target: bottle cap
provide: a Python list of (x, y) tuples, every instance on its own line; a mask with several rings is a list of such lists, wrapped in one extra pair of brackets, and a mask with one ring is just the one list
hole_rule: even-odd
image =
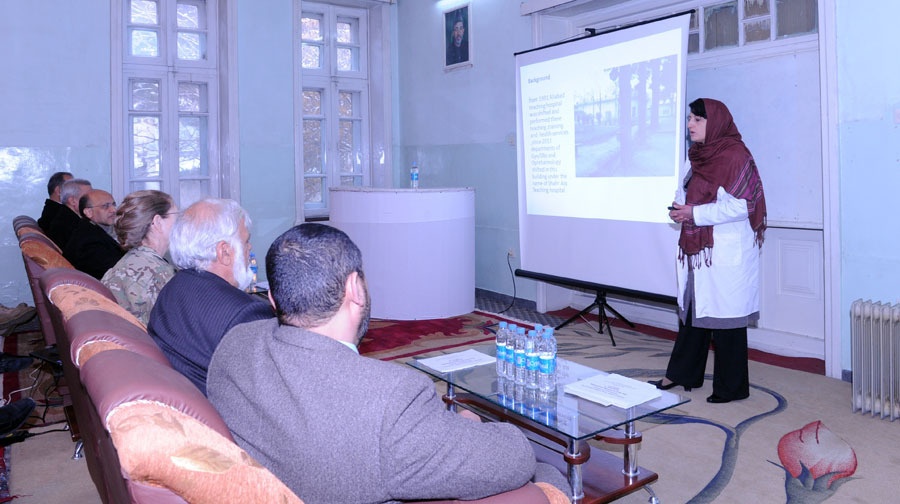
[(499, 327), (502, 328), (506, 328), (508, 327), (508, 323), (505, 321), (500, 321), (499, 323)]

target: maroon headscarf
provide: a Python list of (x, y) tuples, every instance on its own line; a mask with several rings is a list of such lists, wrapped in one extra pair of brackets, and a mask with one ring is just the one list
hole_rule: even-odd
[[(747, 201), (750, 225), (756, 235), (756, 246), (762, 246), (766, 224), (766, 206), (761, 179), (752, 156), (744, 144), (730, 112), (724, 104), (716, 100), (703, 98), (707, 118), (705, 142), (691, 145), (688, 155), (691, 162), (691, 178), (687, 185), (686, 205), (698, 205), (715, 202), (718, 187), (723, 187), (730, 195)], [(690, 266), (697, 267), (704, 263), (711, 264), (711, 251), (713, 244), (713, 226), (697, 226), (690, 222), (683, 222), (679, 242), (680, 252), (679, 257), (683, 260), (687, 255)], [(700, 251), (704, 252), (705, 260), (700, 262)]]

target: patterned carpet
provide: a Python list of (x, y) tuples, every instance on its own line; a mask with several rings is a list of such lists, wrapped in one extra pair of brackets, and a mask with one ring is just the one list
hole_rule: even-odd
[[(36, 360), (32, 367), (16, 372), (4, 373), (0, 382), (4, 404), (25, 397), (31, 397), (38, 405), (21, 428), (23, 430), (57, 424), (62, 428), (65, 421), (61, 399), (53, 371), (48, 364)], [(3, 340), (3, 353), (25, 355), (44, 346), (43, 339), (36, 317), (11, 331)], [(0, 499), (0, 503), (9, 502), (17, 497), (9, 495), (9, 474), (12, 464), (9, 447), (0, 446)]]
[[(767, 365), (765, 355), (750, 362), (751, 398), (727, 404), (708, 404), (704, 398), (711, 393), (712, 355), (704, 387), (686, 393), (680, 389), (673, 390), (692, 399), (687, 404), (637, 423), (644, 440), (638, 452), (638, 463), (661, 475), (652, 487), (662, 503), (753, 502), (777, 503), (860, 502), (894, 502), (893, 479), (898, 460), (891, 447), (900, 446), (900, 431), (891, 422), (850, 412), (850, 384), (799, 369), (810, 364), (789, 359)], [(578, 321), (558, 331), (560, 353), (575, 362), (641, 380), (660, 378), (664, 371), (673, 344), (666, 338), (615, 325), (616, 348), (585, 321)], [(399, 333), (395, 347), (385, 344), (371, 352), (370, 356), (400, 361), (462, 350), (473, 344), (492, 340), (497, 320), (526, 320), (531, 314), (505, 312), (503, 318), (484, 311), (453, 319), (444, 334), (435, 321), (398, 322), (374, 321), (370, 334), (374, 341)], [(649, 494), (640, 491), (616, 501), (624, 504), (647, 502)], [(605, 450), (621, 457), (619, 447), (591, 441), (595, 450)]]
[[(796, 360), (768, 365), (764, 357), (750, 362), (751, 396), (746, 400), (720, 405), (709, 404), (704, 399), (712, 391), (709, 383), (688, 393), (673, 390), (690, 398), (692, 402), (637, 423), (644, 440), (638, 452), (638, 463), (660, 475), (652, 487), (662, 503), (740, 503), (895, 502), (894, 479), (898, 462), (895, 447), (900, 446), (900, 431), (895, 423), (851, 412), (851, 384), (799, 369)], [(510, 303), (502, 300), (494, 305), (478, 301), (478, 312), (444, 320), (404, 322), (373, 320), (361, 347), (363, 354), (403, 364), (404, 360), (458, 351), (493, 339), (498, 321), (537, 322), (554, 325), (568, 318), (569, 311), (541, 315), (519, 305), (504, 311)], [(671, 350), (671, 332), (656, 333), (652, 328), (629, 329), (614, 319), (613, 326), (618, 346), (613, 347), (606, 335), (598, 335), (594, 327), (581, 319), (558, 331), (560, 354), (576, 362), (641, 380), (660, 378)], [(45, 422), (62, 416), (45, 381), (27, 392), (46, 406)], [(19, 330), (14, 338), (7, 338), (6, 351), (22, 352), (37, 342), (35, 332)], [(28, 370), (16, 375), (19, 384), (4, 383), (5, 392), (34, 382), (34, 376)], [(625, 504), (647, 503), (648, 493), (637, 492), (616, 501)], [(592, 441), (593, 448), (620, 456), (620, 448)], [(706, 378), (711, 378), (712, 357)], [(9, 496), (0, 492), (0, 503)], [(8, 477), (0, 472), (0, 484)]]

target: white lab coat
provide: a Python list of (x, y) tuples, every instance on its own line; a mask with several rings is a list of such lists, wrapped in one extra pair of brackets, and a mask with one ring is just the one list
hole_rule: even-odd
[[(699, 258), (703, 265), (694, 270), (694, 281), (695, 317), (732, 318), (746, 316), (759, 310), (759, 249), (755, 244), (755, 234), (750, 225), (746, 200), (734, 198), (722, 186), (717, 189), (717, 200), (712, 203), (693, 206), (694, 223), (698, 226), (713, 225), (713, 246), (711, 250), (711, 264), (707, 267), (703, 250)], [(688, 277), (688, 257), (683, 261), (677, 261), (678, 305), (684, 308), (684, 293)]]

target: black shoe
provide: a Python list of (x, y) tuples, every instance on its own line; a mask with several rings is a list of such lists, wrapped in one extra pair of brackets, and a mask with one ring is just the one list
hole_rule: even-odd
[(4, 436), (18, 429), (28, 418), (37, 405), (34, 400), (26, 397), (0, 407), (0, 436)]
[(749, 397), (749, 395), (732, 399), (724, 398), (714, 394), (707, 397), (706, 401), (709, 403), (719, 404), (731, 402), (733, 400), (741, 400), (745, 399)]
[(0, 354), (0, 373), (19, 371), (32, 366), (33, 360), (31, 357), (8, 354)]
[[(663, 390), (668, 390), (680, 385), (678, 383), (672, 382), (666, 385), (663, 385), (663, 379), (658, 380), (651, 380), (647, 382), (653, 385), (658, 389)], [(686, 392), (690, 392), (693, 388), (685, 386), (684, 389)]]

